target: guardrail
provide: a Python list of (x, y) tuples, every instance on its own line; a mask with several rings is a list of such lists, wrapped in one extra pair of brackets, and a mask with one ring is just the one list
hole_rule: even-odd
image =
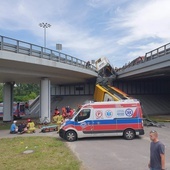
[(155, 59), (155, 58), (163, 56), (170, 53), (170, 43), (167, 44), (162, 46), (158, 48), (146, 53), (145, 56), (145, 61), (147, 61)]
[(87, 62), (84, 61), (74, 57), (61, 52), (42, 47), (34, 44), (32, 44), (22, 41), (7, 37), (3, 36), (0, 36), (0, 50), (9, 51), (11, 52), (23, 54), (36, 57), (42, 58), (55, 61), (58, 62), (65, 63), (71, 65), (88, 69), (95, 71), (96, 71), (96, 67), (92, 65), (90, 65), (86, 66)]
[(137, 65), (153, 60), (159, 57), (161, 57), (165, 55), (170, 54), (170, 43), (166, 44), (160, 47), (146, 53), (145, 56), (141, 56), (135, 59), (131, 62), (127, 64), (126, 64), (122, 67), (118, 69), (117, 68), (117, 72), (122, 71), (126, 69), (134, 66)]

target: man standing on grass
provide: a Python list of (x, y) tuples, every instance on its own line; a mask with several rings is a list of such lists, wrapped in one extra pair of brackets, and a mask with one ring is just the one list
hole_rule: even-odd
[(161, 143), (158, 139), (158, 133), (154, 130), (153, 129), (150, 133), (150, 138), (151, 142), (150, 147), (150, 161), (148, 165), (148, 166), (150, 169), (151, 170), (165, 170), (165, 148), (164, 144)]

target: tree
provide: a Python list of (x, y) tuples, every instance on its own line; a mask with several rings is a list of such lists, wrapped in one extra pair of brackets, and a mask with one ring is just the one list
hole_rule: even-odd
[[(18, 102), (27, 101), (33, 99), (34, 99), (39, 95), (40, 91), (39, 85), (35, 84), (25, 84), (17, 83), (19, 84), (15, 84), (14, 87), (13, 96), (14, 94), (14, 101)], [(4, 84), (0, 83), (0, 102), (3, 102), (3, 85)]]
[(40, 91), (39, 85), (35, 84), (23, 84), (19, 83), (15, 85), (14, 88), (14, 101), (27, 101), (33, 99), (34, 99), (39, 95), (39, 91)]
[(40, 90), (39, 85), (35, 84), (24, 84), (18, 83), (20, 84), (15, 84), (14, 89), (14, 101), (27, 101), (33, 99), (35, 99), (39, 94)]

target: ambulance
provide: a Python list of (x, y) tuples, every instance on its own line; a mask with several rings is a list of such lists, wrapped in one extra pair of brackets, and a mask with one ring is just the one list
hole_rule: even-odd
[(74, 141), (78, 139), (79, 138), (90, 137), (123, 136), (125, 139), (130, 140), (134, 139), (136, 135), (144, 135), (143, 120), (143, 115), (141, 106), (139, 101), (135, 99), (129, 99), (127, 100), (116, 101), (98, 102), (91, 102), (80, 107), (74, 114), (72, 118), (64, 122), (61, 127), (59, 131), (59, 133), (60, 137), (65, 139), (68, 141)]
[[(15, 119), (20, 118), (25, 116), (25, 103), (23, 102), (18, 102), (20, 103), (14, 102), (13, 105), (13, 118)], [(3, 103), (0, 103), (0, 118), (3, 117)]]

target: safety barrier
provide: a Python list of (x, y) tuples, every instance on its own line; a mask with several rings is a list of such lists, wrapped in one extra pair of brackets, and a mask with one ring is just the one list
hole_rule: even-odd
[(146, 53), (145, 56), (142, 56), (138, 57), (129, 63), (124, 65), (123, 67), (116, 69), (117, 72), (122, 71), (126, 69), (134, 66), (137, 65), (153, 60), (159, 57), (166, 56), (164, 55), (170, 54), (170, 43), (167, 44), (162, 46)]
[(31, 56), (42, 58), (55, 61), (58, 62), (65, 63), (71, 65), (88, 69), (95, 71), (96, 71), (96, 67), (92, 65), (88, 66), (88, 67), (86, 66), (87, 62), (84, 61), (64, 53), (46, 48), (33, 44), (11, 38), (3, 36), (0, 35), (0, 50), (8, 51), (12, 52), (26, 55)]
[(162, 46), (158, 48), (146, 53), (145, 56), (145, 61), (153, 60), (154, 59), (158, 57), (160, 57), (166, 55), (170, 53), (170, 43), (167, 44)]

